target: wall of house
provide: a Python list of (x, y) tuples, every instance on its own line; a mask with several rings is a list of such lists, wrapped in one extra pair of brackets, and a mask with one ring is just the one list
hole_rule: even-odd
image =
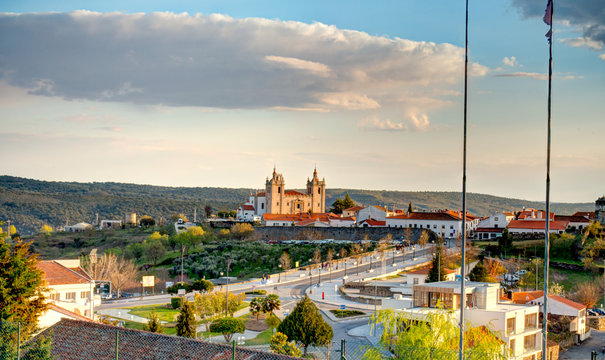
[[(92, 318), (94, 307), (94, 288), (93, 283), (86, 283), (84, 284), (75, 284), (57, 285), (49, 286), (50, 291), (47, 294), (48, 300), (58, 306), (86, 317)], [(67, 299), (68, 293), (75, 293), (75, 299)], [(58, 299), (53, 298), (51, 294), (60, 294)], [(81, 296), (83, 292), (88, 293), (86, 298)]]

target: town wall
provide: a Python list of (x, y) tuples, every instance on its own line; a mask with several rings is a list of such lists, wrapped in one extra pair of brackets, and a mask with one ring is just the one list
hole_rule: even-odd
[[(255, 238), (259, 240), (275, 240), (279, 241), (290, 240), (322, 240), (327, 239), (356, 241), (366, 239), (376, 241), (386, 237), (389, 233), (394, 239), (406, 238), (405, 228), (390, 228), (382, 227), (378, 228), (346, 227), (330, 227), (326, 228), (312, 227), (294, 227), (296, 226), (286, 227), (272, 226), (270, 227), (255, 227)], [(410, 228), (411, 232), (411, 240), (417, 241), (420, 236), (423, 229), (418, 229)], [(436, 239), (436, 235), (430, 230), (424, 229), (429, 235), (429, 242)]]

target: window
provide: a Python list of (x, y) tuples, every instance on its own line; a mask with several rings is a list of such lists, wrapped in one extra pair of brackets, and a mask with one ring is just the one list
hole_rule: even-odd
[(507, 321), (506, 331), (507, 335), (509, 335), (515, 332), (515, 318), (508, 318)]
[(289, 206), (289, 204), (291, 203), (287, 202), (287, 206)]
[(281, 193), (281, 188), (279, 185), (278, 189), (278, 193)]
[(318, 194), (321, 194), (321, 188), (318, 188)]
[(266, 204), (262, 203), (261, 204), (261, 209), (264, 209), (264, 205)]
[(453, 229), (454, 228), (453, 225), (450, 225), (450, 229)]
[(76, 292), (70, 292), (66, 293), (66, 300), (75, 300), (76, 298)]
[(537, 314), (535, 313), (533, 314), (529, 314), (525, 315), (525, 328), (528, 329), (535, 329), (537, 325)]
[(524, 337), (524, 349), (527, 350), (531, 350), (535, 349), (535, 334), (533, 335), (528, 335)]
[(494, 220), (497, 221), (498, 221), (498, 217), (495, 217)]
[(88, 291), (82, 291), (80, 295), (81, 300), (82, 299), (86, 299), (90, 297), (90, 292)]
[(433, 225), (433, 228), (436, 229), (437, 227), (437, 225)]
[(441, 228), (444, 229), (445, 229), (445, 225), (442, 225)]
[(419, 280), (418, 278), (414, 278), (413, 281), (414, 286), (416, 284), (418, 284)]
[(511, 351), (514, 356), (515, 350), (515, 339), (511, 339), (509, 344), (509, 348)]
[(297, 209), (300, 209), (300, 203), (297, 204)]
[(58, 301), (60, 300), (60, 293), (52, 293), (50, 296), (51, 300)]

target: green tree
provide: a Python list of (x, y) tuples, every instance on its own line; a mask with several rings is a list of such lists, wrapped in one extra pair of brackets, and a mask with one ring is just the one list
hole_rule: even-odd
[(256, 316), (257, 321), (259, 319), (259, 315), (264, 312), (263, 307), (263, 299), (260, 297), (255, 297), (250, 301), (249, 306), (250, 312), (255, 316)]
[(159, 318), (154, 308), (149, 314), (147, 318), (148, 318), (148, 322), (145, 326), (145, 330), (150, 332), (157, 333), (164, 333), (164, 327), (161, 323)]
[(445, 260), (443, 254), (443, 249), (442, 242), (439, 238), (433, 255), (432, 263), (426, 282), (434, 282), (445, 281), (447, 277), (445, 271)]
[[(392, 350), (394, 354), (393, 359), (402, 360), (438, 359), (443, 360), (451, 360), (458, 359), (458, 353), (459, 325), (451, 319), (454, 315), (452, 311), (439, 308), (425, 314), (422, 322), (409, 313), (402, 313), (396, 312), (391, 309), (383, 310), (372, 316), (372, 328), (380, 327), (384, 329), (380, 341), (382, 345)], [(468, 321), (465, 326), (464, 347), (464, 358), (475, 358), (499, 360), (508, 358), (502, 350), (502, 343), (495, 332), (488, 326), (475, 327)], [(382, 359), (381, 355), (376, 347), (371, 347), (366, 351), (365, 358), (372, 359)]]
[[(56, 358), (52, 354), (52, 341), (51, 337), (41, 336), (31, 343), (26, 345), (22, 351), (23, 355), (21, 357), (22, 360), (52, 360)], [(8, 357), (4, 357), (3, 359), (8, 359)]]
[(157, 263), (166, 253), (166, 249), (160, 240), (146, 240), (144, 246), (144, 251), (148, 260), (152, 261), (153, 265), (157, 265)]
[(284, 334), (280, 332), (276, 332), (272, 337), (270, 341), (270, 348), (274, 353), (286, 355), (296, 357), (301, 357), (302, 353), (299, 349), (294, 342), (288, 342), (288, 337)]
[(35, 329), (39, 317), (47, 308), (46, 299), (43, 293), (47, 290), (45, 286), (44, 273), (38, 266), (37, 256), (30, 251), (30, 244), (17, 239), (12, 246), (0, 238), (0, 321), (19, 322), (23, 324), (23, 334), (27, 337)]
[(143, 227), (148, 227), (155, 226), (156, 222), (152, 217), (147, 215), (143, 215), (139, 220), (139, 224)]
[(332, 205), (331, 212), (335, 214), (342, 214), (343, 210), (345, 209), (344, 205), (343, 200), (340, 199), (336, 199), (333, 203)]
[(177, 335), (182, 337), (195, 338), (196, 335), (194, 307), (189, 301), (185, 300), (182, 307), (177, 319), (176, 330), (177, 328)]
[(469, 274), (469, 277), (470, 281), (481, 282), (492, 282), (488, 270), (484, 265), (483, 260), (482, 260), (476, 264)]
[(504, 229), (504, 230), (501, 236), (497, 238), (498, 242), (499, 252), (503, 254), (510, 253), (511, 250), (513, 245), (513, 241), (512, 237), (508, 231), (508, 229)]
[(243, 333), (245, 330), (245, 325), (243, 321), (232, 317), (225, 317), (220, 319), (213, 321), (210, 327), (210, 331), (219, 333), (223, 334), (224, 337), (227, 342), (230, 342), (234, 333)]
[(354, 201), (350, 198), (349, 194), (347, 193), (343, 201), (343, 206), (344, 206), (343, 210), (346, 209), (353, 207), (356, 205)]
[(200, 279), (193, 282), (192, 286), (191, 284), (191, 289), (206, 293), (212, 292), (214, 288), (214, 284), (210, 281), (204, 279)]
[(276, 328), (281, 322), (279, 318), (275, 315), (271, 314), (265, 321), (265, 323), (272, 329)]
[(278, 327), (278, 331), (286, 335), (288, 338), (301, 343), (304, 348), (304, 354), (307, 354), (308, 345), (321, 346), (326, 346), (330, 344), (333, 336), (333, 331), (329, 324), (325, 322), (318, 309), (308, 296), (305, 296), (296, 306), (290, 315), (287, 316)]
[(188, 218), (182, 213), (177, 213), (179, 214), (174, 214), (170, 216), (170, 220), (174, 223), (178, 221), (180, 219), (184, 222), (188, 222)]
[(268, 313), (273, 316), (274, 311), (279, 310), (281, 305), (281, 301), (279, 300), (279, 296), (275, 294), (269, 294), (263, 299), (262, 304), (262, 308), (264, 313)]

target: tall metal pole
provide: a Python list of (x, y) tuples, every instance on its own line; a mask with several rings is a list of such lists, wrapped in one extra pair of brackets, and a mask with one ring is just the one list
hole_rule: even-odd
[(549, 46), (549, 66), (547, 114), (547, 153), (546, 176), (546, 208), (545, 231), (545, 247), (544, 270), (543, 319), (542, 359), (547, 359), (547, 338), (548, 332), (547, 323), (548, 307), (547, 309), (548, 299), (549, 258), (550, 234), (549, 228), (550, 222), (550, 169), (551, 147), (551, 95), (552, 75), (553, 59), (552, 61), (553, 26), (554, 0), (549, 0), (547, 7), (547, 12), (550, 6), (549, 20), (550, 29)]
[(463, 122), (463, 165), (462, 188), (462, 228), (461, 251), (461, 281), (460, 304), (459, 343), (459, 360), (464, 360), (464, 313), (466, 305), (465, 282), (465, 259), (466, 251), (465, 247), (466, 239), (466, 168), (467, 158), (466, 154), (467, 150), (467, 127), (468, 73), (468, 37), (469, 1), (467, 0), (466, 1), (465, 34), (465, 57), (464, 80), (464, 99)]

